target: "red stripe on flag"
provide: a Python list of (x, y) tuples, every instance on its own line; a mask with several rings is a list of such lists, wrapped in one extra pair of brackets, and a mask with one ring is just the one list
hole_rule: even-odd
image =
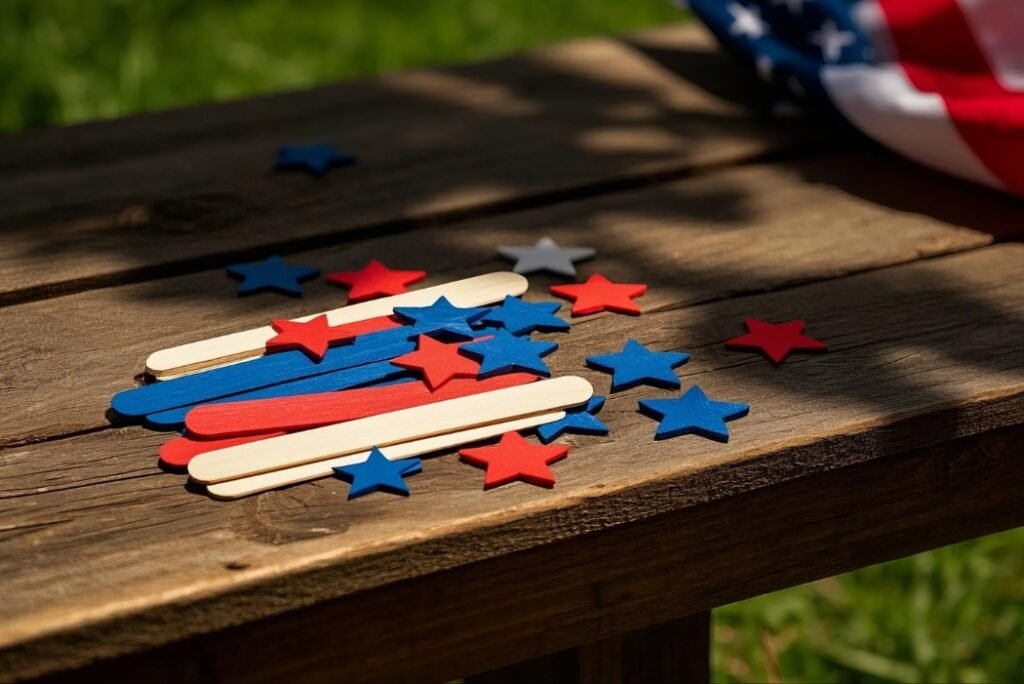
[(961, 136), (981, 162), (1013, 192), (1024, 195), (1024, 94), (1005, 90), (998, 81), (968, 22), (956, 0), (877, 0), (885, 15), (901, 66), (916, 88), (942, 96), (950, 117)]

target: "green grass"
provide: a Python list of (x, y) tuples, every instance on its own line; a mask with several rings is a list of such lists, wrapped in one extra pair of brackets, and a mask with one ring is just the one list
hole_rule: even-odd
[(1020, 682), (1024, 676), (1024, 529), (1018, 529), (817, 582), (722, 608), (715, 612), (715, 681), (894, 682)]
[(6, 0), (0, 3), (0, 126), (9, 131), (31, 126), (62, 124), (295, 88), (398, 69), (483, 58), (582, 35), (623, 32), (677, 20), (681, 13), (666, 0), (617, 0), (606, 2), (571, 0), (257, 0), (233, 2), (183, 0)]
[[(295, 88), (391, 70), (479, 59), (576, 36), (627, 31), (678, 20), (679, 12), (666, 0), (396, 0), (203, 2), (199, 0), (3, 0), (0, 13), (0, 128), (9, 130), (82, 121)], [(1024, 674), (1024, 530), (1017, 530), (740, 603), (716, 611), (715, 671), (717, 681), (889, 682), (894, 681), (1013, 681)]]

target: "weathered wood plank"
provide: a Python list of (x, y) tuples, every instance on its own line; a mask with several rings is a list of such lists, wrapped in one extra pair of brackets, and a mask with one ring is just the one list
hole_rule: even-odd
[[(101, 663), (55, 679), (59, 682), (130, 681), (445, 681), (475, 670), (494, 668), (712, 607), (1024, 524), (1019, 492), (1024, 483), (1017, 446), (1024, 437), (1020, 428), (1010, 428), (790, 481), (673, 513), (400, 583), (210, 635)], [(865, 491), (876, 498), (866, 507)]]
[[(745, 167), (632, 192), (392, 236), (301, 254), (295, 258), (332, 270), (357, 268), (375, 256), (400, 267), (431, 266), (429, 285), (509, 266), (494, 255), (498, 244), (530, 243), (548, 233), (564, 244), (596, 245), (600, 256), (580, 269), (582, 274), (599, 271), (619, 280), (649, 282), (652, 288), (640, 302), (648, 310), (714, 300), (740, 293), (756, 292), (981, 246), (992, 239), (985, 233), (951, 226), (941, 219), (943, 208), (956, 207), (956, 192), (932, 200), (940, 217), (894, 211), (846, 191), (840, 174), (873, 176), (879, 183), (901, 183), (907, 171), (892, 159), (843, 154), (783, 164)], [(101, 428), (111, 395), (130, 386), (150, 352), (173, 345), (268, 324), (272, 318), (292, 317), (337, 307), (344, 295), (321, 281), (309, 285), (302, 301), (269, 295), (237, 299), (233, 293), (238, 283), (215, 271), (90, 292), (9, 308), (5, 313), (4, 344), (0, 351), (0, 445)], [(982, 228), (1017, 215), (1010, 207), (992, 203), (978, 213)], [(533, 297), (544, 297), (551, 279), (532, 277)], [(807, 183), (824, 173), (832, 174), (833, 182)]]
[[(378, 628), (352, 677), (374, 680), (407, 670), (449, 676), (457, 653), (465, 670), (486, 669), (699, 610), (754, 590), (913, 551), (918, 543), (955, 539), (962, 532), (992, 531), (1022, 517), (1016, 486), (1021, 471), (1001, 458), (934, 463), (934, 454), (908, 461), (881, 458), (1024, 422), (1024, 283), (1018, 278), (1024, 245), (1003, 245), (816, 284), (688, 308), (674, 305), (640, 318), (600, 318), (579, 324), (550, 358), (555, 373), (583, 372), (604, 392), (608, 377), (582, 370), (584, 355), (618, 347), (628, 334), (662, 349), (683, 349), (694, 355), (681, 374), (716, 397), (753, 405), (725, 445), (694, 438), (651, 442), (654, 423), (636, 412), (636, 398), (665, 393), (643, 387), (612, 395), (602, 415), (613, 430), (608, 438), (569, 438), (575, 449), (555, 470), (559, 481), (554, 491), (515, 485), (482, 494), (478, 472), (450, 458), (428, 460), (409, 500), (371, 498), (345, 503), (343, 483), (326, 480), (225, 505), (183, 490), (181, 477), (161, 474), (153, 466), (159, 437), (131, 427), (0, 452), (4, 538), (0, 546), (0, 582), (6, 597), (0, 608), (0, 667), (26, 674), (152, 646), (346, 596), (339, 604), (403, 625), (463, 646), (421, 639), (401, 663), (384, 654), (395, 630)], [(799, 357), (776, 369), (755, 355), (725, 351), (720, 342), (737, 333), (743, 314), (776, 320), (802, 315), (831, 347), (826, 355)], [(822, 474), (874, 459), (886, 462), (880, 482), (835, 473), (833, 484), (774, 501), (774, 509), (730, 509), (741, 494), (800, 478), (834, 477)], [(653, 526), (639, 546), (596, 545), (589, 552), (615, 558), (604, 580), (591, 579), (592, 557), (577, 556), (565, 545), (643, 519)], [(686, 600), (662, 602), (673, 574), (651, 569), (651, 555), (698, 562), (714, 549), (732, 549), (721, 573), (702, 565), (685, 575)], [(660, 516), (721, 499), (717, 527), (680, 527), (664, 538), (653, 537)], [(508, 589), (497, 570), (504, 555), (536, 548), (544, 557), (542, 576), (517, 567), (520, 584)], [(268, 654), (299, 642), (281, 636), (315, 629), (298, 617), (263, 627)], [(452, 627), (470, 603), (468, 623), (483, 629), (473, 616), (512, 609), (482, 642)], [(459, 566), (458, 580), (409, 594), (414, 578)], [(504, 662), (495, 662), (501, 632), (521, 639)], [(271, 656), (252, 677), (289, 678)], [(324, 648), (309, 657), (338, 665), (345, 649)], [(859, 512), (857, 523), (825, 518), (833, 506)], [(537, 633), (538, 611), (561, 612), (549, 631)], [(615, 620), (620, 604), (652, 606), (660, 607)], [(581, 578), (579, 587), (557, 602), (566, 575)], [(857, 544), (874, 535), (887, 540), (884, 553)], [(787, 527), (808, 527), (803, 538), (782, 540)], [(475, 562), (489, 560), (487, 576), (473, 581)], [(224, 673), (240, 666), (224, 645)], [(642, 557), (645, 579), (625, 571)], [(343, 641), (357, 618), (328, 638)], [(780, 545), (778, 553), (765, 553), (764, 538)], [(562, 641), (556, 623), (577, 641)]]
[(597, 641), (466, 678), (467, 684), (569, 684), (575, 682), (583, 684), (645, 684), (657, 682), (678, 682), (688, 684), (707, 684), (711, 681), (710, 664), (711, 612), (705, 611), (697, 614), (602, 639)]
[[(407, 73), (291, 94), (0, 138), (0, 304), (146, 277), (192, 270), (277, 249), (292, 250), (338, 243), (346, 231), (402, 230), (414, 222), (512, 206), (534, 196), (553, 198), (750, 158), (814, 139), (824, 127), (796, 121), (757, 121), (746, 107), (759, 91), (757, 82), (716, 51), (712, 40), (695, 24), (658, 30), (629, 39), (589, 39), (538, 50), (514, 58), (444, 70)], [(358, 154), (361, 163), (319, 179), (269, 172), (279, 145), (322, 140)]]

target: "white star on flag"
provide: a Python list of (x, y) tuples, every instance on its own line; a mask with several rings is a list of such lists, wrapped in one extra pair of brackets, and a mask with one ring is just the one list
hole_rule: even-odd
[(761, 38), (767, 31), (767, 27), (761, 17), (759, 8), (755, 7), (749, 7), (734, 2), (729, 4), (727, 8), (730, 13), (733, 17), (734, 21), (730, 28), (730, 33), (734, 35), (746, 35), (753, 39)]
[(809, 41), (821, 48), (824, 59), (829, 62), (837, 62), (840, 58), (843, 49), (855, 43), (857, 38), (853, 32), (840, 30), (833, 20), (829, 19), (824, 22), (820, 31), (814, 32), (809, 36)]

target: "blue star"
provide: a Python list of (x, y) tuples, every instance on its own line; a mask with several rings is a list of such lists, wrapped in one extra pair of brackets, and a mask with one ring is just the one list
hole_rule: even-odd
[(357, 159), (352, 155), (338, 151), (331, 145), (324, 143), (305, 146), (284, 146), (279, 149), (274, 167), (275, 170), (303, 169), (318, 176), (324, 175), (331, 167), (353, 165)]
[(606, 435), (609, 431), (607, 425), (593, 415), (600, 411), (606, 401), (602, 396), (593, 396), (585, 406), (579, 407), (566, 411), (566, 416), (560, 420), (542, 425), (537, 428), (538, 435), (545, 444), (549, 443), (565, 432), (600, 435)]
[(302, 289), (298, 282), (319, 276), (320, 269), (307, 266), (289, 266), (279, 255), (274, 255), (262, 262), (231, 265), (227, 267), (228, 273), (234, 277), (244, 279), (238, 290), (238, 295), (242, 295), (265, 290), (272, 290), (277, 292), (294, 296), (302, 296)]
[(726, 421), (745, 416), (749, 413), (749, 404), (716, 401), (709, 399), (701, 388), (695, 385), (680, 397), (669, 399), (646, 399), (639, 402), (641, 411), (652, 413), (661, 418), (654, 439), (664, 439), (691, 433), (724, 442), (728, 442), (729, 434)]
[(654, 352), (635, 340), (630, 338), (619, 353), (588, 357), (586, 363), (599, 369), (613, 373), (611, 390), (616, 391), (629, 388), (643, 383), (670, 388), (680, 388), (680, 381), (672, 369), (688, 361), (689, 355), (685, 353), (667, 352)]
[(562, 306), (557, 302), (534, 303), (528, 303), (516, 297), (506, 296), (501, 307), (495, 307), (481, 320), (485, 322), (499, 324), (515, 336), (535, 330), (556, 331), (570, 330), (571, 326), (568, 322), (553, 314)]
[(422, 472), (422, 461), (418, 458), (389, 461), (378, 448), (374, 447), (366, 461), (348, 466), (340, 466), (332, 468), (336, 475), (351, 484), (348, 499), (350, 500), (378, 490), (408, 496), (409, 489), (403, 478)]
[(516, 337), (504, 329), (498, 329), (490, 340), (465, 345), (459, 350), (483, 358), (478, 377), (482, 378), (510, 371), (530, 372), (545, 376), (550, 376), (550, 370), (540, 358), (552, 352), (559, 347), (555, 342), (536, 341), (525, 338)]
[(394, 307), (394, 313), (407, 322), (412, 324), (415, 331), (422, 334), (443, 333), (459, 337), (472, 337), (476, 335), (470, 325), (488, 313), (489, 307), (471, 308), (462, 308), (452, 305), (446, 297), (442, 296), (434, 304), (424, 307)]

